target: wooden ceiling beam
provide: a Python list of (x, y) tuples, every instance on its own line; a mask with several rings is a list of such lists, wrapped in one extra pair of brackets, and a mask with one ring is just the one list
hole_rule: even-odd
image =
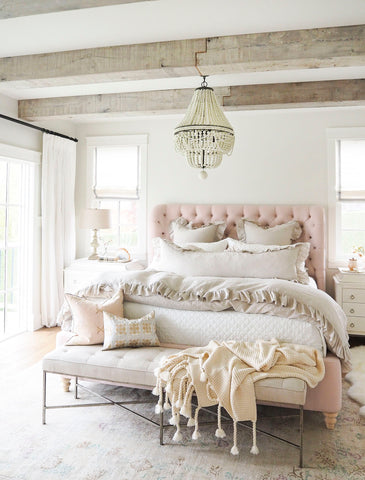
[(155, 1), (153, 0), (65, 0), (0, 0), (0, 19), (4, 19), (49, 13), (97, 7), (133, 3), (144, 1)]
[[(36, 121), (56, 118), (81, 119), (96, 115), (101, 119), (112, 116), (125, 116), (168, 113), (179, 113), (185, 111), (192, 97), (194, 89), (183, 89), (179, 90), (170, 90), (83, 96), (29, 100), (22, 100), (18, 102), (19, 108), (18, 114), (20, 118), (30, 121)], [(357, 105), (365, 105), (365, 80), (341, 80), (331, 81), (237, 86), (216, 88), (215, 92), (219, 103), (226, 110), (254, 110), (266, 108), (285, 108)]]
[(139, 80), (191, 76), (197, 74), (196, 63), (203, 74), (212, 75), (224, 73), (247, 72), (259, 72), (281, 70), (358, 66), (365, 66), (365, 25), (303, 30), (239, 35), (204, 39), (186, 40), (106, 47), (14, 57), (0, 58), (0, 81), (21, 87), (43, 87), (108, 82), (128, 80)]

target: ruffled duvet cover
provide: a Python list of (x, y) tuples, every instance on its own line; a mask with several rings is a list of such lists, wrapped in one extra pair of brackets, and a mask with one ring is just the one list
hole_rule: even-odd
[[(134, 302), (177, 309), (221, 311), (228, 309), (232, 309), (238, 312), (265, 314), (287, 318), (299, 318), (316, 325), (324, 337), (328, 347), (341, 360), (344, 372), (351, 368), (346, 316), (340, 306), (326, 293), (309, 286), (285, 280), (271, 279), (233, 278), (211, 277), (186, 277), (171, 273), (151, 270), (123, 272), (117, 275), (113, 274), (104, 274), (94, 283), (81, 290), (77, 294), (92, 297), (110, 297), (116, 289), (123, 288), (126, 300)], [(72, 317), (68, 306), (65, 302), (59, 314), (58, 321), (64, 330), (71, 330)]]

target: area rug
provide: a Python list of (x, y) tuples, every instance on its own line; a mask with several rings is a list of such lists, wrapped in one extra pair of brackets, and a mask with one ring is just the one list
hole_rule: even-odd
[[(305, 412), (304, 421), (304, 469), (297, 468), (299, 452), (292, 447), (259, 434), (257, 438), (260, 454), (255, 456), (249, 453), (251, 446), (251, 431), (240, 428), (238, 434), (239, 456), (231, 456), (232, 433), (231, 424), (224, 426), (228, 437), (220, 440), (214, 436), (216, 425), (200, 426), (201, 438), (196, 441), (191, 439), (191, 429), (182, 428), (183, 442), (177, 443), (172, 442), (173, 428), (165, 433), (166, 445), (159, 446), (159, 429), (146, 421), (114, 406), (55, 410), (47, 410), (47, 425), (41, 425), (41, 369), (38, 365), (1, 385), (0, 408), (0, 480), (163, 480), (167, 479), (182, 480), (281, 480), (290, 479), (313, 480), (355, 480), (365, 478), (365, 419), (359, 416), (357, 404), (346, 395), (346, 381), (344, 389), (344, 404), (335, 431), (326, 430), (321, 413), (315, 412)], [(298, 418), (294, 416), (281, 417), (284, 410), (260, 406), (258, 427), (283, 436), (296, 443), (298, 439)], [(73, 400), (73, 392), (63, 393), (59, 377), (49, 374), (49, 404), (90, 401), (91, 397), (83, 392), (81, 400)], [(114, 399), (125, 398), (134, 399), (151, 398), (151, 394), (145, 391), (97, 385), (97, 392), (112, 395)], [(153, 416), (153, 404), (142, 407), (144, 412)]]
[(348, 396), (360, 404), (359, 414), (365, 417), (365, 346), (359, 346), (357, 347), (351, 348), (352, 364), (353, 367), (351, 372), (346, 375), (346, 380), (352, 384), (347, 392)]

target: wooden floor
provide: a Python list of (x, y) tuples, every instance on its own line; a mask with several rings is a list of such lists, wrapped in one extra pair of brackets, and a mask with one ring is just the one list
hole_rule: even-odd
[(56, 342), (56, 334), (60, 329), (59, 327), (47, 328), (45, 327), (34, 332), (25, 332), (4, 340), (0, 342), (0, 378), (4, 378), (15, 375), (21, 371), (30, 367), (40, 361), (44, 355), (55, 348)]

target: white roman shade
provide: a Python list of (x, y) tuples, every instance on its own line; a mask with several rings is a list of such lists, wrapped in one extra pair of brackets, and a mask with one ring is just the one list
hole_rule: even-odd
[[(93, 190), (96, 198), (103, 199), (139, 199), (139, 147), (135, 145), (128, 145), (116, 147), (110, 146), (95, 147), (95, 165)], [(121, 149), (124, 151), (121, 156)]]
[(338, 145), (339, 152), (338, 159), (338, 166), (339, 170), (338, 179), (338, 199), (342, 200), (365, 201), (365, 140), (359, 140), (347, 139), (345, 140), (341, 140)]

